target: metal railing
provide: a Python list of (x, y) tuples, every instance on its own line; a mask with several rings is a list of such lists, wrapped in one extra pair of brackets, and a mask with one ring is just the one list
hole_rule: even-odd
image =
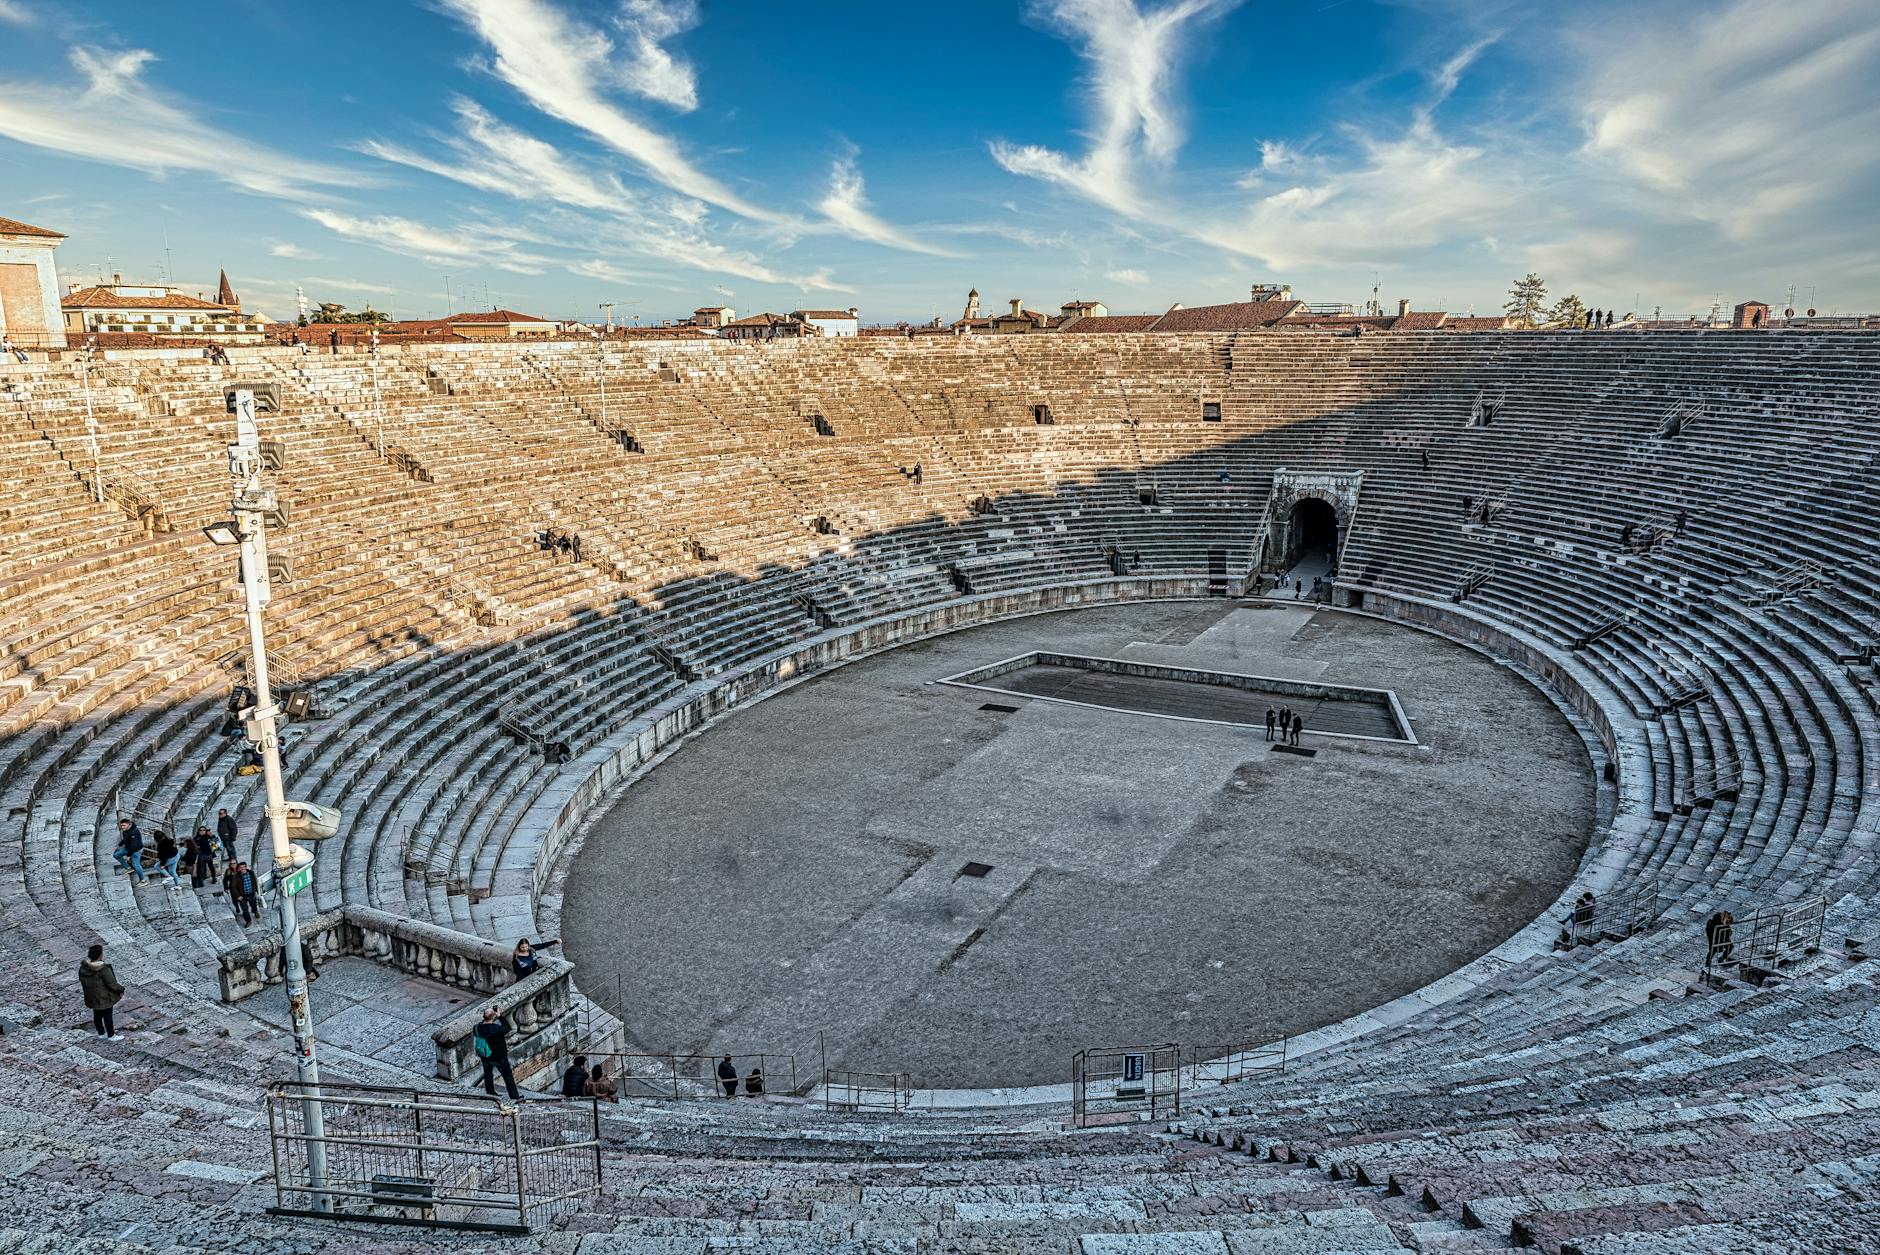
[(824, 1068), (822, 1083), (825, 1111), (862, 1112), (872, 1111), (893, 1113), (907, 1110), (911, 1101), (911, 1079), (908, 1073), (880, 1073), (843, 1069)]
[(1819, 951), (1824, 928), (1827, 901), (1825, 896), (1816, 896), (1790, 903), (1756, 909), (1733, 921), (1730, 941), (1734, 951), (1728, 958), (1743, 968), (1769, 973), (1790, 965), (1801, 958)]
[[(511, 1104), (471, 1094), (327, 1082), (310, 1088), (296, 1081), (276, 1081), (265, 1091), (276, 1198), (271, 1214), (522, 1234), (567, 1204), (599, 1191), (602, 1169), (597, 1104), (589, 1102)], [(303, 1101), (314, 1088), (324, 1113), (323, 1132), (310, 1135), (302, 1123)], [(308, 1183), (307, 1154), (315, 1143), (325, 1149), (325, 1179), (317, 1191)]]
[(1576, 904), (1562, 922), (1573, 945), (1584, 945), (1603, 938), (1622, 940), (1648, 928), (1658, 919), (1662, 906), (1659, 881), (1652, 880), (1609, 891), (1596, 899), (1588, 908)]
[(1249, 1045), (1192, 1046), (1188, 1081), (1193, 1088), (1208, 1085), (1227, 1085), (1262, 1074), (1284, 1072), (1289, 1039), (1281, 1038), (1277, 1044)]
[(1181, 1073), (1181, 1047), (1174, 1043), (1088, 1048), (1077, 1052), (1072, 1059), (1072, 1120), (1080, 1127), (1104, 1116), (1147, 1110), (1151, 1119), (1180, 1113)]
[[(794, 1094), (798, 1087), (795, 1055), (774, 1053), (697, 1054), (618, 1052), (586, 1053), (590, 1065), (614, 1064), (608, 1078), (615, 1083), (621, 1097), (690, 1100), (754, 1096), (747, 1087), (754, 1067), (761, 1075), (761, 1095)], [(717, 1068), (729, 1058), (737, 1078), (730, 1092), (726, 1092)]]

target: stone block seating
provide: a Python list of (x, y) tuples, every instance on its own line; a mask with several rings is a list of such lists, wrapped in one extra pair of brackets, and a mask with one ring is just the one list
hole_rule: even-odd
[[(228, 367), (155, 355), (0, 366), (0, 808), (0, 1056), (8, 1171), (0, 1185), (0, 1251), (490, 1249), (455, 1236), (320, 1228), (268, 1217), (260, 1083), (292, 1067), (281, 1034), (219, 998), (220, 956), (251, 939), (219, 897), (117, 875), (110, 860), (118, 812), (184, 834), (226, 808), (253, 844), (262, 802), (219, 728), (242, 637), (233, 566), (198, 530), (227, 511), (225, 384), (239, 378), (279, 383), (285, 526), (270, 543), (294, 568), (269, 610), (270, 645), (324, 713), (286, 731), (288, 795), (341, 808), (342, 832), (320, 844), (308, 914), (366, 907), (506, 943), (554, 915), (564, 842), (603, 791), (697, 724), (778, 683), (859, 653), (992, 617), (1134, 597), (1206, 596), (1211, 560), (1247, 576), (1274, 470), (1364, 472), (1337, 579), (1346, 603), (1476, 645), (1522, 671), (1575, 713), (1608, 774), (1598, 835), (1561, 907), (1452, 978), (1296, 1043), (1288, 1070), (1197, 1095), (1176, 1121), (1077, 1131), (1040, 1109), (839, 1119), (795, 1103), (627, 1104), (603, 1116), (608, 1184), (528, 1248), (591, 1254), (718, 1249), (1306, 1253), (1510, 1249), (1601, 1254), (1880, 1250), (1880, 1003), (1869, 966), (1880, 836), (1880, 338), (1849, 333), (1701, 333), (1048, 336), (734, 344), (411, 346), (331, 357), (242, 348)], [(1704, 975), (1703, 919), (1821, 897), (1828, 903), (1822, 946), (1759, 983)], [(1655, 883), (1658, 924), (1560, 951), (1551, 946), (1572, 896), (1622, 894)], [(76, 996), (75, 964), (98, 939), (130, 986), (116, 1043), (93, 1038)], [(414, 1081), (340, 1049), (324, 1065), (352, 1081)], [(569, 748), (565, 762), (504, 730), (505, 709)], [(549, 527), (582, 536), (579, 557), (535, 544)], [(1461, 497), (1499, 502), (1489, 523), (1463, 521)]]

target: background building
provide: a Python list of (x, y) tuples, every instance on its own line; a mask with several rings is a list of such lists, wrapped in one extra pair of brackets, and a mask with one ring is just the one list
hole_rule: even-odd
[(800, 322), (817, 327), (823, 335), (831, 337), (853, 337), (857, 335), (859, 326), (859, 312), (857, 306), (844, 310), (793, 310), (790, 317)]
[(90, 336), (141, 335), (163, 340), (212, 340), (223, 343), (260, 343), (264, 338), (265, 320), (256, 314), (243, 314), (224, 274), (221, 278), (220, 294), (229, 298), (229, 305), (186, 295), (171, 285), (126, 284), (115, 274), (110, 284), (73, 288), (60, 302), (68, 338)]
[(58, 282), (53, 253), (65, 236), (61, 233), (0, 216), (0, 331), (20, 347), (53, 349), (65, 347), (64, 322), (61, 313)]

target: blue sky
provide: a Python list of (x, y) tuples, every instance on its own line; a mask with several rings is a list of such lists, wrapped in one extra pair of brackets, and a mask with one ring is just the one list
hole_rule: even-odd
[(950, 6), (763, 5), (747, 0), (340, 0), (323, 6), (209, 3), (164, 6), (0, 0), (0, 214), (67, 232), (60, 268), (72, 280), (110, 272), (207, 288), (223, 265), (251, 308), (291, 317), (294, 292), (417, 318), (493, 303), (554, 317), (594, 318), (602, 300), (646, 321), (721, 302), (743, 311), (859, 305), (865, 322), (957, 315), (967, 289), (1046, 310), (1079, 296), (1128, 312), (1244, 298), (1250, 282), (1285, 281), (1308, 301), (1411, 300), (1417, 308), (1497, 309), (1511, 279), (1531, 269), (1592, 305), (1682, 314), (1753, 296), (1834, 310), (1879, 310), (1880, 2), (1533, 3), (1522, 0), (970, 0)]

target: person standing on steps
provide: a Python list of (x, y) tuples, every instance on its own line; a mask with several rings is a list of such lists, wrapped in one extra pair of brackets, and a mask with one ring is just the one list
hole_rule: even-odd
[(736, 1095), (739, 1082), (739, 1074), (731, 1055), (727, 1054), (718, 1065), (716, 1071), (724, 1096), (728, 1098)]
[(1265, 739), (1269, 742), (1274, 740), (1277, 716), (1275, 709), (1270, 705), (1265, 712)]
[(113, 854), (113, 860), (120, 869), (129, 871), (140, 885), (146, 878), (142, 869), (143, 836), (137, 826), (127, 818), (120, 818), (118, 825), (120, 835)]
[(495, 1096), (494, 1078), (498, 1071), (502, 1075), (508, 1096), (512, 1100), (519, 1100), (520, 1096), (507, 1053), (507, 1025), (494, 1005), (484, 1008), (481, 1022), (474, 1029), (474, 1051), (482, 1065), (482, 1084), (488, 1095)]
[(168, 879), (170, 890), (175, 891), (181, 889), (178, 867), (181, 851), (173, 837), (165, 831), (158, 831), (155, 835), (156, 851), (160, 873)]
[(89, 947), (87, 958), (80, 962), (78, 976), (85, 1004), (92, 1013), (94, 1029), (99, 1036), (108, 1040), (117, 1040), (113, 1017), (114, 1008), (125, 992), (112, 967), (104, 958), (104, 945), (94, 944)]
[(225, 859), (232, 864), (236, 859), (237, 826), (235, 821), (225, 809), (219, 809), (216, 824), (216, 834), (222, 845)]

